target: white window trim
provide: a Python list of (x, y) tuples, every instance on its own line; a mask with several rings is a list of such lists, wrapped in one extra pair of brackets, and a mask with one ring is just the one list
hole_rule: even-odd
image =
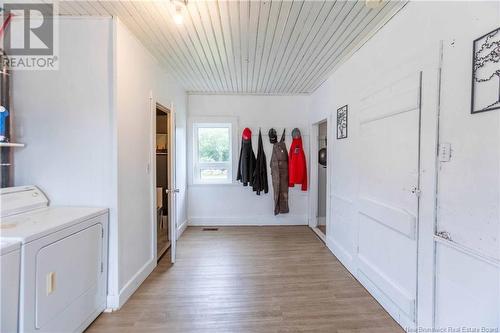
[[(195, 184), (225, 184), (232, 183), (233, 175), (233, 169), (232, 162), (233, 158), (232, 147), (232, 123), (228, 122), (220, 123), (216, 123), (196, 122), (192, 124), (193, 132), (193, 180)], [(198, 162), (199, 134), (198, 130), (201, 128), (228, 128), (229, 132), (229, 160), (226, 162)], [(228, 179), (222, 179), (204, 180), (199, 177), (199, 171), (205, 166), (213, 166), (218, 165), (223, 167), (227, 167), (228, 171)]]
[[(188, 177), (189, 185), (199, 186), (207, 186), (214, 185), (218, 186), (223, 185), (228, 185), (236, 183), (238, 151), (237, 131), (238, 127), (238, 122), (236, 117), (208, 117), (193, 117), (189, 118), (188, 123)], [(227, 180), (214, 180), (210, 181), (202, 180), (197, 176), (197, 170), (204, 164), (197, 165), (198, 161), (198, 149), (197, 140), (198, 128), (203, 127), (214, 127), (229, 126), (230, 130), (230, 155), (229, 162), (221, 162), (219, 164), (232, 166), (229, 169), (229, 176)], [(215, 163), (206, 163), (212, 165)]]

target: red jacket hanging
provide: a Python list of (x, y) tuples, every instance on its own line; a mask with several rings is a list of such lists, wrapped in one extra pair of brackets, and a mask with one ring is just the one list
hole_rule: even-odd
[(289, 187), (293, 187), (297, 184), (301, 184), (302, 191), (307, 191), (307, 172), (306, 161), (302, 143), (302, 139), (299, 135), (299, 137), (293, 139), (289, 152)]

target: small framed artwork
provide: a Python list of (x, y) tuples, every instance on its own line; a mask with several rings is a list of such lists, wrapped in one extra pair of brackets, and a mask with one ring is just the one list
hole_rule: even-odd
[(473, 41), (472, 68), (472, 81), (471, 104), (471, 113), (476, 113), (500, 109), (500, 28), (496, 29), (480, 37)]
[(337, 139), (343, 139), (347, 138), (348, 132), (348, 106), (346, 105), (336, 110), (338, 111), (337, 112)]

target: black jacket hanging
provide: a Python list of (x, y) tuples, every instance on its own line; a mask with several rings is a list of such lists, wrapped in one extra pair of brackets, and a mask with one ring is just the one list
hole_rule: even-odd
[(259, 129), (258, 148), (257, 157), (256, 161), (256, 165), (253, 176), (253, 192), (254, 190), (258, 196), (262, 190), (264, 193), (268, 193), (268, 186), (267, 165), (266, 158), (263, 146), (261, 131)]
[(256, 161), (255, 155), (252, 148), (251, 135), (251, 131), (247, 128), (245, 128), (242, 135), (242, 140), (237, 173), (237, 181), (243, 182), (243, 186), (252, 185), (253, 183), (253, 177)]

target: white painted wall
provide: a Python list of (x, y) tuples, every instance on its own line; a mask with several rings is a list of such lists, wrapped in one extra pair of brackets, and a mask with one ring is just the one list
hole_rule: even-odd
[[(264, 146), (268, 167), (269, 193), (258, 196), (252, 191), (251, 187), (244, 187), (239, 183), (224, 185), (189, 185), (188, 198), (188, 219), (191, 225), (222, 225), (226, 224), (239, 225), (303, 224), (307, 224), (308, 200), (308, 192), (302, 192), (299, 185), (290, 189), (289, 198), (290, 213), (274, 217), (274, 205), (272, 185), (269, 166), (271, 157), (272, 148), (267, 135), (269, 128), (274, 127), (278, 132), (280, 138), (283, 127), (287, 130), (287, 148), (291, 143), (291, 131), (294, 127), (298, 127), (302, 133), (308, 167), (309, 161), (308, 96), (259, 96), (247, 95), (243, 96), (235, 95), (188, 95), (188, 113), (190, 118), (211, 116), (228, 117), (236, 117), (238, 121), (238, 146), (241, 142), (241, 132), (246, 127), (252, 129), (253, 134), (252, 141), (256, 155), (257, 149), (259, 127), (262, 128)], [(192, 164), (188, 162), (188, 172), (192, 172)], [(235, 158), (239, 157), (239, 146)], [(190, 162), (192, 156), (188, 156)]]
[(15, 150), (15, 185), (35, 184), (44, 190), (54, 205), (90, 205), (112, 207), (112, 134), (113, 123), (112, 100), (112, 64), (113, 60), (112, 39), (112, 24), (110, 19), (99, 18), (85, 19), (71, 19), (61, 18), (60, 23), (60, 53), (59, 58), (60, 68), (56, 71), (14, 71), (12, 84), (13, 110), (17, 140), (26, 143), (26, 148)]
[[(498, 27), (500, 20), (500, 2), (411, 2), (334, 73), (311, 97), (311, 124), (334, 114), (338, 107), (349, 103), (349, 139), (335, 140), (335, 126), (329, 126), (329, 152), (331, 159), (331, 179), (332, 183), (331, 222), (327, 229), (328, 246), (355, 276), (359, 277), (357, 252), (358, 248), (357, 219), (359, 179), (358, 166), (360, 160), (358, 100), (369, 90), (373, 90), (390, 80), (423, 70), (422, 111), (422, 138), (421, 155), (422, 163), (419, 232), (419, 277), (417, 314), (419, 326), (479, 326), (500, 327), (500, 275), (499, 271), (500, 201), (500, 113), (496, 111), (470, 116), (470, 92), (472, 40)], [(437, 247), (433, 240), (434, 227), (436, 124), (439, 97), (441, 97), (441, 128), (439, 141), (452, 143), (453, 155), (451, 162), (439, 164), (438, 215), (438, 227), (450, 232), (455, 243), (440, 242)], [(363, 282), (397, 320), (398, 308), (383, 288), (378, 288), (371, 282)], [(440, 40), (444, 41), (443, 67), (440, 96), (438, 84)], [(437, 260), (434, 267), (433, 251), (436, 246)], [(436, 300), (433, 292), (435, 272)], [(482, 278), (480, 272), (488, 272), (487, 277)], [(395, 287), (392, 280), (384, 282)], [(394, 101), (389, 100), (387, 104), (388, 109)], [(436, 304), (435, 318), (432, 310)]]
[(500, 110), (470, 115), (470, 102), (472, 54), (472, 40), (500, 27), (500, 2), (495, 2), (465, 2), (454, 5), (453, 25), (443, 25), (444, 46), (443, 53), (440, 129), (439, 136), (440, 142), (452, 144), (452, 157), (450, 162), (439, 163), (437, 215), (437, 231), (448, 231), (454, 243), (440, 242), (436, 247), (436, 327), (442, 327), (451, 322), (464, 326), (500, 328)]
[[(156, 265), (156, 259), (154, 252), (153, 228), (156, 228), (156, 223), (151, 223), (151, 208), (154, 204), (150, 191), (150, 174), (147, 166), (151, 161), (151, 106), (159, 103), (167, 107), (174, 106), (176, 125), (176, 170), (176, 184), (180, 190), (177, 200), (177, 225), (179, 226), (186, 220), (185, 191), (186, 187), (185, 168), (185, 152), (186, 96), (184, 92), (122, 23), (117, 20), (116, 31), (116, 62), (117, 144), (118, 172), (117, 176), (118, 192), (118, 258), (119, 276), (118, 280), (120, 301), (129, 296)], [(152, 93), (153, 100), (149, 101)]]
[(186, 94), (122, 24), (109, 18), (60, 18), (60, 69), (56, 71), (15, 71), (13, 78), (13, 102), (17, 140), (28, 144), (25, 148), (16, 151), (15, 185), (36, 184), (44, 190), (54, 205), (85, 205), (110, 207), (110, 224), (108, 306), (114, 308), (120, 307), (156, 265), (152, 235), (155, 221), (151, 221), (150, 210), (153, 204), (149, 191), (150, 178), (147, 172), (151, 134), (150, 94), (153, 94), (153, 103), (158, 102), (168, 107), (173, 105), (176, 115), (176, 182), (180, 192), (177, 196), (177, 225), (181, 228), (186, 220)]
[(470, 77), (472, 63), (471, 48), (471, 41), (500, 26), (500, 1), (484, 4), (468, 2), (458, 4), (454, 19), (461, 23), (453, 27), (445, 25), (443, 33), (448, 38), (444, 39), (440, 126), (440, 141), (452, 144), (452, 158), (450, 162), (440, 164), (439, 177), (438, 229), (448, 231), (454, 241), (471, 248), (477, 249), (480, 253), (500, 260), (500, 110), (478, 114), (470, 114), (470, 92), (471, 88)]

